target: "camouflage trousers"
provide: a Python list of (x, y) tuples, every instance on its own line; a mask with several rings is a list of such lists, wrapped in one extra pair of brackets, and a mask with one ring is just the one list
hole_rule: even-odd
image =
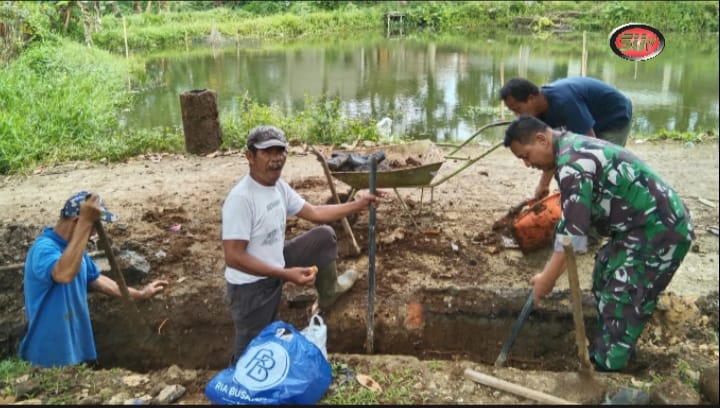
[(600, 369), (615, 371), (624, 369), (647, 322), (655, 309), (659, 295), (666, 288), (688, 251), (691, 241), (685, 238), (680, 238), (673, 244), (660, 249), (649, 245), (638, 245), (634, 248), (628, 248), (627, 241), (610, 239), (600, 250), (596, 256), (593, 274), (593, 293), (597, 303), (597, 329), (590, 347), (590, 355)]

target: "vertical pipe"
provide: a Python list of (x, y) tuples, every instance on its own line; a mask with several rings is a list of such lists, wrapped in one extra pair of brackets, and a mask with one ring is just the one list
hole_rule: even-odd
[[(374, 347), (374, 304), (375, 282), (375, 236), (376, 210), (374, 205), (370, 203), (369, 212), (368, 258), (368, 299), (367, 322), (367, 327), (366, 350), (368, 354), (372, 354)], [(372, 154), (371, 161), (371, 167), (369, 177), (369, 188), (371, 194), (376, 194), (376, 184), (377, 158)]]

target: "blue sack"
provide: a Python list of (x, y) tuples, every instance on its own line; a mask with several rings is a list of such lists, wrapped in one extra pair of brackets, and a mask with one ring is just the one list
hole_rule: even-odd
[(319, 348), (308, 340), (290, 324), (282, 321), (275, 321), (262, 330), (249, 344), (235, 366), (223, 370), (210, 380), (205, 389), (205, 394), (213, 404), (281, 404), (308, 405), (317, 403), (327, 391), (332, 380), (332, 371), (330, 365)]

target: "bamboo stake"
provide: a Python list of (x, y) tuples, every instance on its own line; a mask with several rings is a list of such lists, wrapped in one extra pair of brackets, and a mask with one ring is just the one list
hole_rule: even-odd
[[(500, 62), (500, 82), (501, 86), (505, 84), (504, 77), (504, 63)], [(504, 103), (501, 99), (500, 104), (500, 120), (505, 120), (505, 114)]]
[(577, 405), (576, 403), (531, 389), (482, 373), (467, 368), (464, 372), (465, 377), (478, 383), (517, 395), (526, 398), (534, 400), (545, 404), (554, 405)]
[(583, 31), (582, 49), (581, 64), (581, 76), (584, 77), (586, 76), (587, 55), (586, 40), (586, 31)]
[(129, 59), (129, 53), (127, 36), (126, 23), (124, 16), (122, 16), (123, 30), (124, 39), (125, 51), (126, 59)]
[[(311, 151), (316, 157), (321, 164), (325, 175), (333, 198), (337, 204), (341, 203), (333, 182), (331, 176), (329, 168), (325, 159), (319, 151), (312, 146), (310, 148)], [(346, 233), (350, 236), (356, 256), (360, 254), (361, 250), (355, 238), (347, 218), (342, 218), (341, 222)]]

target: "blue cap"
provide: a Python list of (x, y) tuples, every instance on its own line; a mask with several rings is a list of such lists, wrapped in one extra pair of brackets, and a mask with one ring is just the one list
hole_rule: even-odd
[[(85, 190), (72, 195), (66, 202), (60, 213), (60, 217), (69, 218), (79, 216), (80, 208), (80, 204), (91, 194)], [(101, 215), (100, 219), (107, 222), (113, 222), (118, 220), (118, 218), (107, 210), (101, 197), (99, 201), (101, 211)]]

